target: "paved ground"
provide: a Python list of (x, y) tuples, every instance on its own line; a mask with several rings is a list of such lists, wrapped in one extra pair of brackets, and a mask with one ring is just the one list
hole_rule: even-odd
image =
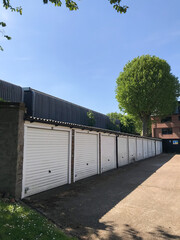
[(125, 240), (132, 239), (144, 240), (149, 239), (180, 239), (180, 155), (163, 154), (163, 155), (138, 162), (131, 165), (107, 172), (101, 175), (97, 176), (75, 183), (75, 184), (62, 187), (43, 193), (34, 196), (28, 199), (28, 204), (37, 209), (54, 221), (67, 232), (81, 239)]

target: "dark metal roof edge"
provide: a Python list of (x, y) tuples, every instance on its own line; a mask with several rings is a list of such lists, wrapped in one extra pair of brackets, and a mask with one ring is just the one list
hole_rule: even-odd
[(163, 139), (148, 137), (144, 137), (139, 135), (126, 133), (117, 131), (111, 130), (100, 128), (89, 126), (77, 124), (74, 123), (64, 122), (48, 119), (39, 118), (30, 116), (25, 116), (25, 120), (32, 122), (37, 122), (41, 123), (52, 124), (56, 126), (61, 126), (73, 128), (80, 128), (78, 129), (93, 131), (105, 133), (114, 134), (119, 136), (120, 135), (126, 136), (135, 137), (146, 139), (157, 140), (161, 140)]
[(4, 80), (0, 79), (0, 81), (1, 81), (9, 85), (14, 85), (12, 86), (18, 87), (22, 89), (22, 87), (13, 83), (8, 82)]
[(20, 106), (22, 105), (25, 106), (23, 102), (19, 102), (5, 101), (1, 101), (0, 104), (3, 105), (7, 105)]

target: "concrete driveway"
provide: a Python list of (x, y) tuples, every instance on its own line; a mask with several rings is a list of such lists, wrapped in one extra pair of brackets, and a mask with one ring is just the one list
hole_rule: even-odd
[(71, 185), (65, 186), (39, 194), (24, 200), (33, 207), (45, 215), (54, 222), (66, 232), (81, 239), (96, 239), (111, 240), (146, 239), (180, 239), (180, 155), (161, 154), (162, 155), (135, 163), (128, 166), (113, 170), (100, 175), (83, 180)]

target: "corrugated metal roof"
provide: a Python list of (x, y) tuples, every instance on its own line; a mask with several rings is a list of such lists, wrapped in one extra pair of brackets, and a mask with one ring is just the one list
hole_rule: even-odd
[(127, 136), (143, 138), (147, 139), (156, 140), (162, 140), (158, 138), (144, 137), (138, 135), (126, 133), (105, 129), (89, 126), (82, 125), (73, 123), (58, 121), (53, 120), (49, 119), (40, 118), (29, 116), (25, 116), (25, 120), (32, 122), (36, 122), (50, 124), (57, 126), (63, 126), (73, 128), (77, 128), (79, 129), (93, 131), (105, 133), (114, 134), (118, 136), (120, 135)]
[[(57, 121), (67, 122), (72, 123), (83, 125), (89, 125), (89, 121), (90, 121), (87, 115), (89, 109), (75, 104), (56, 97), (47, 94), (30, 88), (26, 88), (25, 90), (24, 88), (24, 101), (26, 105), (27, 109), (27, 114), (34, 117), (46, 119), (51, 119)], [(92, 110), (89, 111), (92, 111), (93, 112), (95, 120), (95, 127), (100, 128), (107, 128), (111, 124), (110, 120), (108, 116), (97, 112)]]
[(15, 102), (22, 102), (22, 98), (23, 94), (22, 89), (21, 87), (10, 83), (2, 80), (0, 80), (0, 98), (1, 98), (6, 101)]
[(54, 99), (59, 100), (65, 103), (71, 104), (77, 107), (83, 108), (83, 109), (92, 111), (92, 112), (104, 115), (106, 117), (108, 116), (100, 112), (95, 111), (80, 105), (76, 104), (60, 98), (40, 91), (32, 88), (30, 87), (25, 87), (24, 86), (23, 91), (33, 91), (35, 92), (43, 95)]

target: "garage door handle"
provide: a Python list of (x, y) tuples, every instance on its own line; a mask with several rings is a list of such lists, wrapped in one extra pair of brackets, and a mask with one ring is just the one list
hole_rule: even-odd
[(110, 161), (110, 159), (107, 160)]
[(51, 170), (49, 170), (49, 173), (51, 173)]
[(85, 164), (88, 165), (88, 164), (89, 163)]
[(25, 195), (29, 189), (29, 187), (26, 187), (24, 191)]

